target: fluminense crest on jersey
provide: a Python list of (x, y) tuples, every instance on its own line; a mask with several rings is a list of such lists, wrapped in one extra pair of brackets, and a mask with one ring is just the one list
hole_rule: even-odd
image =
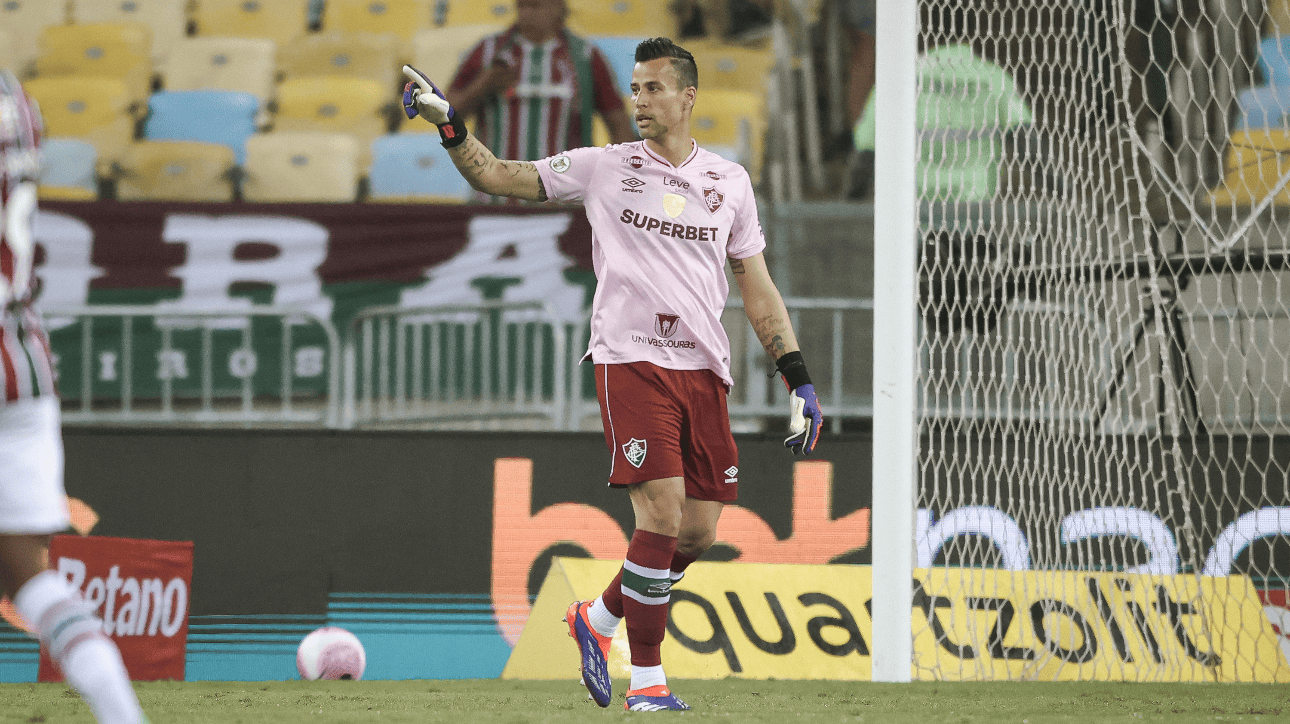
[(720, 209), (724, 202), (724, 195), (714, 187), (703, 187), (703, 197), (705, 206), (710, 214), (714, 214)]
[(622, 445), (624, 455), (630, 464), (639, 469), (645, 460), (647, 453), (647, 441), (643, 439), (638, 439), (632, 438), (626, 443)]
[(685, 198), (677, 194), (667, 193), (662, 198), (662, 205), (665, 213), (672, 218), (677, 218), (684, 210), (686, 203)]
[(680, 318), (678, 315), (663, 313), (656, 313), (656, 318), (655, 331), (660, 337), (669, 338), (674, 335), (677, 329)]

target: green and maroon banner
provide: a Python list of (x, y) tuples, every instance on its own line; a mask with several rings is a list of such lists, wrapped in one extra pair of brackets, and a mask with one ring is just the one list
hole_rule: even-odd
[[(197, 357), (209, 334), (215, 389), (236, 390), (249, 375), (257, 391), (277, 391), (284, 368), (292, 370), (294, 390), (322, 392), (326, 385), (325, 337), (320, 327), (293, 326), (288, 352), (293, 358), (283, 366), (283, 323), (266, 318), (251, 322), (252, 352), (244, 350), (245, 321), (233, 318), (198, 324), (165, 315), (186, 312), (248, 308), (253, 304), (291, 306), (332, 321), (342, 336), (356, 311), (379, 304), (412, 307), (500, 302), (542, 301), (558, 320), (578, 321), (594, 293), (589, 224), (581, 208), (354, 204), (197, 204), (193, 203), (45, 202), (34, 223), (41, 308), (50, 310), (99, 305), (147, 305), (155, 308), (157, 317), (135, 320), (127, 333), (118, 319), (95, 319), (89, 351), (94, 396), (119, 395), (124, 362), (129, 361), (134, 395), (149, 395), (168, 379), (177, 394), (195, 393), (200, 385)], [(52, 318), (49, 326), (64, 397), (75, 397), (82, 388), (85, 328), (71, 319)], [(170, 341), (163, 347), (161, 328), (165, 327)]]

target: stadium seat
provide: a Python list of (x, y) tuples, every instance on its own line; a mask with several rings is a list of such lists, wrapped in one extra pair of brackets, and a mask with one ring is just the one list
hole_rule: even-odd
[(170, 50), (187, 32), (187, 0), (73, 0), (71, 16), (74, 23), (137, 23), (145, 25), (151, 30), (152, 44), (151, 52), (154, 63), (159, 64), (165, 60)]
[(357, 193), (359, 147), (357, 141), (348, 134), (306, 132), (296, 133), (276, 132), (257, 135), (249, 139), (243, 190), (244, 200), (255, 202), (350, 202), (355, 200)]
[(225, 202), (232, 201), (234, 196), (231, 173), (235, 163), (233, 151), (227, 147), (219, 144), (178, 141), (143, 141), (132, 144), (114, 170), (117, 181), (117, 199), (124, 201), (150, 200), (159, 201), (194, 201)]
[(719, 89), (736, 90), (757, 93), (765, 93), (768, 79), (775, 64), (774, 54), (769, 47), (762, 49), (745, 46), (720, 43), (696, 42), (685, 45), (694, 54), (701, 89)]
[(167, 90), (226, 90), (250, 93), (258, 98), (262, 105), (272, 96), (275, 71), (275, 46), (273, 41), (260, 38), (187, 38), (175, 45), (164, 67), (164, 85)]
[(403, 42), (409, 42), (417, 32), (433, 26), (435, 0), (328, 0), (324, 8), (323, 28), (328, 31), (337, 31), (396, 34)]
[(228, 36), (269, 39), (279, 44), (287, 44), (308, 30), (308, 0), (199, 0), (194, 17), (198, 36)]
[(1283, 127), (1290, 127), (1290, 86), (1258, 86), (1241, 90), (1237, 97), (1238, 110), (1236, 119), (1233, 127), (1237, 130)]
[(229, 91), (196, 90), (192, 91), (164, 91), (154, 94), (149, 100), (149, 113), (144, 126), (144, 137), (150, 140), (196, 141), (221, 144), (231, 148), (239, 165), (245, 161), (247, 138), (256, 133), (256, 117), (260, 107), (258, 100), (252, 94)]
[(275, 123), (275, 131), (294, 132), (306, 131), (344, 133), (353, 135), (359, 144), (360, 167), (365, 168), (370, 161), (369, 152), (371, 141), (386, 132), (389, 120), (386, 110), (393, 101), (388, 88), (376, 81), (359, 78), (327, 76), (289, 80), (279, 85), (278, 108)]
[(93, 144), (96, 148), (101, 162), (105, 163), (118, 159), (133, 137), (134, 127), (133, 105), (126, 84), (118, 79), (94, 76), (69, 76), (63, 77), (31, 79), (24, 84), (27, 92), (38, 100), (45, 123), (46, 135), (79, 138)]
[(21, 76), (25, 74), (29, 66), (37, 57), (39, 50), (38, 40), (46, 28), (65, 24), (68, 20), (65, 4), (58, 0), (3, 0), (0, 4), (0, 26), (10, 34), (12, 64), (6, 67)]
[[(1259, 46), (1258, 62), (1265, 84), (1276, 86), (1290, 86), (1290, 36), (1277, 36), (1261, 39)], [(1290, 32), (1289, 27), (1286, 32)]]
[(412, 42), (412, 64), (437, 82), (441, 82), (446, 86), (450, 84), (462, 62), (471, 49), (484, 37), (502, 31), (504, 27), (495, 25), (462, 25), (458, 26), (428, 29), (417, 33)]
[(516, 18), (515, 4), (514, 0), (447, 0), (446, 15), (440, 20), (436, 18), (436, 24), (444, 26), (481, 25), (495, 25), (508, 26), (514, 23)]
[(1267, 0), (1264, 30), (1263, 34), (1269, 36), (1290, 35), (1290, 0)]
[(278, 69), (285, 79), (325, 76), (346, 76), (376, 80), (388, 89), (401, 84), (399, 43), (397, 37), (391, 34), (331, 32), (307, 35), (278, 50)]
[(636, 47), (645, 38), (636, 36), (596, 36), (587, 39), (599, 48), (613, 70), (620, 94), (630, 93), (631, 78), (635, 63), (634, 57)]
[(38, 198), (52, 200), (95, 200), (98, 194), (96, 173), (97, 152), (92, 144), (80, 139), (48, 137), (42, 140), (42, 171), (38, 187)]
[(463, 203), (471, 200), (471, 188), (458, 171), (437, 138), (428, 134), (394, 134), (377, 138), (372, 145), (373, 162), (369, 176), (371, 201), (402, 202), (424, 201), (442, 203)]
[(759, 180), (764, 135), (766, 126), (763, 95), (738, 91), (714, 89), (702, 91), (691, 120), (691, 132), (696, 141), (703, 147), (728, 159), (742, 164), (748, 169), (755, 183)]
[(92, 24), (56, 26), (41, 32), (40, 51), (36, 64), (37, 75), (41, 77), (78, 76), (104, 76), (118, 78), (125, 82), (133, 99), (141, 101), (148, 96), (152, 79), (150, 30), (146, 26), (134, 23), (96, 23)]
[(676, 34), (676, 24), (673, 16), (662, 3), (655, 0), (568, 0), (568, 25), (574, 32), (584, 35), (623, 35), (647, 37), (664, 36), (671, 37)]
[[(1224, 178), (1221, 185), (1209, 192), (1210, 200), (1218, 206), (1248, 207), (1260, 204), (1283, 175), (1290, 170), (1290, 131), (1280, 129), (1243, 130), (1232, 134), (1224, 161)], [(1272, 200), (1275, 206), (1290, 206), (1290, 188), (1282, 188)]]
[(0, 68), (8, 69), (20, 75), (25, 75), (27, 67), (31, 62), (31, 58), (19, 59), (16, 42), (13, 32), (4, 27), (0, 27)]

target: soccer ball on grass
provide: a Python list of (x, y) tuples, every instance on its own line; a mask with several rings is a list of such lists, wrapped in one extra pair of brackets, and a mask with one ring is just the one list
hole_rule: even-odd
[(309, 633), (300, 643), (297, 653), (297, 668), (302, 678), (308, 680), (358, 680), (362, 678), (366, 661), (364, 648), (358, 638), (342, 627), (326, 626)]

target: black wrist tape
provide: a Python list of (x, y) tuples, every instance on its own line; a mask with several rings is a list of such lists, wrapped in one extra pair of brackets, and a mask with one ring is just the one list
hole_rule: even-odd
[(811, 380), (806, 368), (800, 350), (784, 354), (776, 360), (776, 366), (791, 391), (807, 384), (811, 384)]
[(448, 124), (438, 125), (439, 131), (443, 147), (447, 149), (452, 148), (464, 142), (467, 136), (467, 130), (459, 115), (454, 113)]

